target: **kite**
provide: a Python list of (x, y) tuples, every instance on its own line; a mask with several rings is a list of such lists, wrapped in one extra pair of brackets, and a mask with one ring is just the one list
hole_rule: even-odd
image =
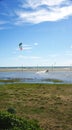
[(19, 43), (19, 49), (22, 50), (23, 50), (22, 43)]

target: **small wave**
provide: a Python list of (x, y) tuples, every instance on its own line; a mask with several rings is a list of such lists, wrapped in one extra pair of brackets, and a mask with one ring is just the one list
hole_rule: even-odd
[(42, 70), (44, 71), (41, 71), (35, 72), (39, 74), (43, 73), (47, 73), (49, 71), (47, 70)]

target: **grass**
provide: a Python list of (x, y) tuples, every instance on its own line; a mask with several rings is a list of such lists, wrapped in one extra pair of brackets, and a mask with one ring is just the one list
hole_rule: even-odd
[(42, 81), (50, 82), (57, 83), (62, 83), (64, 81), (57, 79), (50, 79), (46, 78), (48, 79), (42, 79)]
[(13, 108), (16, 110), (16, 115), (20, 117), (31, 118), (29, 119), (34, 119), (38, 120), (41, 127), (46, 130), (72, 130), (72, 85), (70, 84), (23, 84), (17, 83), (19, 84), (8, 84), (0, 85), (0, 109), (1, 111), (5, 111), (9, 109), (8, 108), (12, 107)]
[(0, 83), (12, 83), (19, 82), (21, 80), (19, 79), (15, 78), (17, 79), (0, 79)]
[[(9, 79), (0, 79), (0, 83), (4, 83), (2, 84), (7, 83), (18, 83), (22, 81), (23, 79), (23, 81), (30, 80), (34, 80), (31, 78), (26, 78), (22, 79), (14, 78), (13, 79), (11, 78)], [(56, 79), (52, 79), (46, 78), (48, 79), (42, 79), (41, 81), (45, 82), (58, 83), (63, 83), (63, 81), (61, 80)]]

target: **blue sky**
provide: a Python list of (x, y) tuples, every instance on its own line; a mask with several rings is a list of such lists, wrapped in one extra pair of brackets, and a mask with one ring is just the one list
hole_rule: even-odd
[[(0, 0), (0, 66), (38, 66), (49, 66), (53, 65), (62, 66), (72, 65), (72, 1), (70, 0), (11, 0)], [(20, 50), (19, 47), (19, 43), (21, 43), (22, 41), (22, 44), (23, 50)]]

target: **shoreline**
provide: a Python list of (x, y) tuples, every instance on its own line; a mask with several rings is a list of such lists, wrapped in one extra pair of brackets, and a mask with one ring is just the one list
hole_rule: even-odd
[(64, 71), (62, 72), (66, 71), (65, 72), (69, 71), (67, 72), (72, 71), (72, 67), (38, 67), (40, 68), (36, 67), (24, 67), (26, 68), (22, 67), (24, 68), (18, 67), (4, 67), (6, 68), (1, 67), (0, 70), (0, 72), (12, 72), (21, 71), (28, 72), (26, 71), (30, 71), (34, 72), (32, 71), (37, 72), (42, 71), (49, 72), (56, 71), (60, 72), (58, 71)]

